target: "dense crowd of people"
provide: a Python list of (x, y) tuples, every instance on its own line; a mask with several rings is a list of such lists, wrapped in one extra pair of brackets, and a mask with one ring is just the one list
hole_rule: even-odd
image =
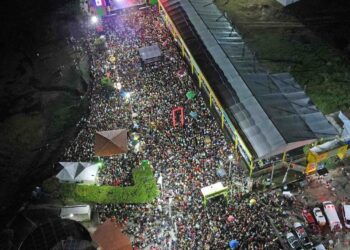
[[(230, 240), (238, 240), (242, 249), (280, 249), (278, 241), (266, 215), (269, 213), (275, 215), (280, 214), (278, 197), (272, 195), (256, 196), (233, 189), (232, 202), (222, 198), (211, 199), (206, 207), (203, 203), (201, 188), (221, 181), (225, 186), (230, 186), (228, 172), (244, 186), (247, 185), (244, 170), (236, 162), (229, 171), (228, 156), (232, 154), (232, 146), (225, 138), (194, 82), (188, 74), (177, 74), (187, 68), (177, 47), (156, 8), (148, 8), (141, 10), (125, 10), (116, 15), (103, 19), (103, 33), (90, 30), (84, 42), (91, 52), (91, 74), (93, 78), (89, 116), (80, 120), (81, 131), (65, 152), (64, 161), (91, 161), (96, 159), (94, 152), (94, 137), (96, 131), (126, 128), (130, 134), (138, 134), (140, 146), (137, 150), (131, 143), (127, 154), (104, 158), (105, 165), (99, 172), (99, 183), (105, 185), (126, 186), (131, 185), (131, 169), (139, 167), (141, 161), (145, 159), (150, 160), (155, 172), (155, 178), (162, 177), (161, 196), (151, 204), (139, 205), (123, 205), (119, 204), (99, 205), (98, 210), (102, 219), (113, 216), (125, 226), (125, 232), (129, 234), (135, 249), (148, 249), (152, 246), (158, 249), (226, 249)], [(137, 49), (157, 43), (162, 52), (162, 60), (148, 65), (142, 65)], [(174, 107), (184, 107), (185, 115), (185, 125), (173, 128), (171, 112)], [(114, 90), (107, 89), (99, 84), (104, 77), (110, 78), (116, 87)], [(97, 50), (94, 42), (100, 35), (104, 36), (106, 48)], [(197, 95), (193, 100), (186, 97), (187, 91), (195, 91)], [(219, 167), (225, 170), (226, 176), (219, 176), (216, 171)], [(228, 216), (234, 216), (234, 221), (228, 221)], [(249, 203), (254, 197), (256, 204)]]

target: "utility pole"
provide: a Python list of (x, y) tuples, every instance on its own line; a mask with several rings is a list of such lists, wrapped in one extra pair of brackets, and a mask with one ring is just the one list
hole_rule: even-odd
[(229, 173), (230, 189), (230, 201), (232, 200), (233, 192), (233, 183), (231, 174), (232, 172), (232, 162), (234, 158), (234, 157), (231, 153), (228, 157), (229, 165)]
[(171, 205), (173, 198), (171, 198), (173, 197), (169, 198), (169, 216), (171, 220), (172, 222), (173, 220), (172, 219), (171, 206)]
[(288, 173), (290, 168), (290, 165), (292, 164), (288, 164), (288, 167), (284, 177), (282, 183), (283, 184), (286, 182)]
[(276, 164), (272, 163), (272, 170), (270, 180), (271, 185), (272, 187), (274, 173), (275, 165)]

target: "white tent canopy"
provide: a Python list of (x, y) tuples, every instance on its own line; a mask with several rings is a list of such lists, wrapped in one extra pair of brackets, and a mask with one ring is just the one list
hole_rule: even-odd
[(215, 197), (222, 195), (225, 196), (226, 200), (228, 197), (228, 187), (224, 187), (221, 181), (206, 187), (201, 188), (201, 192), (204, 198), (204, 205), (206, 205), (208, 200)]
[(221, 193), (219, 192), (226, 191), (227, 189), (227, 187), (224, 187), (221, 181), (216, 183), (209, 186), (205, 187), (202, 188), (201, 191), (204, 197), (209, 197), (213, 195), (214, 194)]
[(61, 163), (59, 164), (63, 166), (63, 169), (55, 176), (62, 182), (67, 182), (76, 183), (80, 182), (89, 183), (95, 183), (97, 179), (98, 174), (98, 170), (100, 165), (99, 163), (81, 162), (59, 162)]
[(60, 213), (60, 217), (64, 219), (71, 219), (77, 221), (89, 221), (91, 218), (91, 207), (88, 205), (76, 205), (72, 206), (66, 206), (62, 207)]

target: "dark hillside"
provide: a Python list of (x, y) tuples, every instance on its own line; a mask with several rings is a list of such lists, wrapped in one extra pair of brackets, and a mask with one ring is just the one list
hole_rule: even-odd
[(74, 34), (75, 41), (82, 35), (78, 17), (79, 1), (54, 1), (50, 0), (22, 1), (4, 1), (0, 9), (1, 25), (0, 32), (1, 36), (0, 45), (1, 50), (0, 65), (0, 155), (0, 225), (4, 225), (16, 209), (30, 194), (35, 185), (39, 185), (44, 179), (53, 174), (53, 164), (64, 146), (74, 133), (75, 124), (87, 110), (86, 94), (88, 89), (88, 61), (83, 52), (74, 50), (69, 38)]

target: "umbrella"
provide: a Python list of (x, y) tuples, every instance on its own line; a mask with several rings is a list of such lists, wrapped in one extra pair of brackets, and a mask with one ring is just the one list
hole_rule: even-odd
[(209, 136), (205, 136), (204, 141), (206, 145), (207, 143), (207, 145), (211, 144), (211, 140)]
[(149, 167), (150, 166), (150, 162), (147, 160), (142, 160), (141, 163), (142, 168)]
[(191, 110), (190, 115), (192, 118), (197, 118), (197, 113), (193, 111), (192, 112)]
[(230, 248), (232, 249), (236, 249), (238, 247), (239, 243), (237, 240), (231, 240), (229, 243)]
[(96, 31), (99, 32), (103, 32), (103, 30), (104, 30), (102, 25), (98, 25), (97, 27), (96, 25)]
[(140, 137), (138, 133), (133, 132), (130, 137), (131, 143), (134, 147), (139, 141)]
[(180, 78), (184, 77), (186, 75), (186, 71), (185, 68), (181, 68), (183, 69), (179, 69), (176, 73), (176, 75)]
[(134, 121), (133, 124), (133, 129), (138, 129), (139, 127), (138, 123)]
[(101, 80), (101, 84), (104, 85), (112, 85), (112, 83), (111, 79), (107, 77), (103, 77)]
[(230, 215), (229, 215), (227, 219), (228, 222), (233, 222), (235, 220), (234, 216)]
[(189, 91), (186, 93), (186, 97), (190, 100), (195, 98), (196, 94), (194, 91)]
[(109, 59), (110, 62), (114, 63), (116, 60), (117, 59), (113, 56), (110, 56)]
[(218, 168), (216, 171), (217, 176), (222, 177), (224, 177), (226, 175), (226, 171), (222, 168)]
[(253, 197), (249, 202), (250, 205), (255, 205), (256, 203), (256, 201)]

